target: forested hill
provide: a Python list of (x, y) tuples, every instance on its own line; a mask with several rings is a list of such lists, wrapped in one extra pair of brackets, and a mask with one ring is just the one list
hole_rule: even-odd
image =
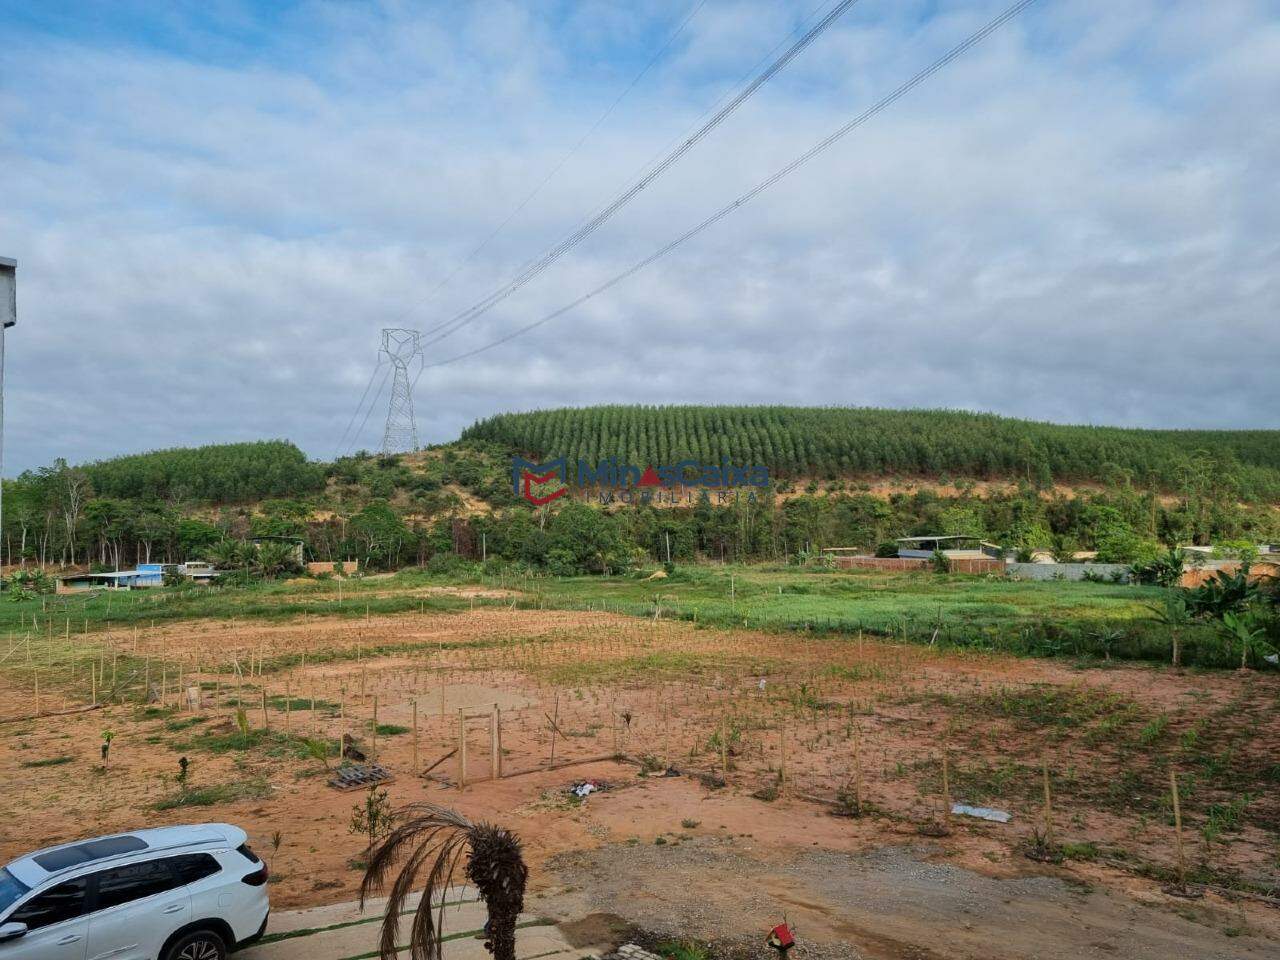
[[(1163, 545), (1277, 542), (1280, 533), (1280, 431), (1157, 431), (1061, 426), (961, 412), (763, 407), (608, 407), (504, 415), (480, 421), (458, 440), (406, 455), (385, 457), (363, 452), (330, 463), (310, 461), (300, 448), (280, 440), (163, 450), (72, 466), (65, 459), (5, 481), (0, 550), (6, 561), (121, 569), (134, 562), (243, 557), (246, 537), (301, 536), (316, 559), (357, 558), (366, 569), (485, 557), (566, 573), (623, 569), (641, 554), (660, 560), (669, 546), (678, 560), (700, 557), (778, 560), (799, 544), (852, 546), (869, 550), (902, 535), (944, 533), (980, 536), (1028, 550), (1050, 548), (1062, 555), (1093, 548), (1111, 563), (1155, 558)], [(512, 490), (511, 454), (538, 458), (621, 459), (639, 467), (688, 460), (768, 466), (779, 482), (773, 495), (711, 511), (684, 505), (668, 511), (646, 503), (592, 510), (591, 490), (555, 503), (536, 523), (529, 505)], [(896, 495), (873, 490), (879, 477)], [(962, 481), (997, 480), (986, 488)]]
[(83, 469), (97, 495), (125, 500), (156, 498), (164, 500), (230, 502), (254, 500), (265, 498), (302, 496), (323, 489), (327, 472), (324, 466), (310, 462), (299, 448), (287, 441), (273, 440), (177, 448), (125, 456), (84, 465)]
[(1171, 489), (1184, 487), (1192, 476), (1218, 472), (1222, 481), (1234, 484), (1244, 499), (1280, 499), (1280, 430), (1155, 430), (1051, 424), (962, 411), (758, 406), (594, 406), (498, 415), (479, 421), (463, 433), (463, 439), (488, 440), (541, 458), (562, 456), (594, 462), (613, 456), (638, 465), (691, 459), (767, 465), (779, 477), (874, 475), (957, 476), (979, 478), (1020, 478), (1043, 484), (1086, 480), (1112, 483), (1126, 476), (1138, 485)]

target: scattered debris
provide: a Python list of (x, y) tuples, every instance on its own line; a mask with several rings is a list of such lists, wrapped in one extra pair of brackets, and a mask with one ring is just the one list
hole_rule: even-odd
[(584, 780), (576, 783), (571, 787), (569, 792), (576, 797), (584, 799), (592, 793), (602, 791), (608, 789), (608, 785), (605, 781), (591, 780)]
[(1011, 813), (993, 808), (954, 803), (951, 808), (951, 813), (957, 815), (963, 815), (998, 823), (1008, 823), (1011, 819)]
[(697, 778), (701, 784), (708, 789), (715, 790), (721, 789), (726, 786), (726, 782), (721, 776), (710, 773), (700, 773)]
[(395, 781), (394, 777), (385, 767), (375, 763), (353, 764), (339, 768), (328, 782), (331, 787), (343, 791), (367, 788)]
[(615, 952), (602, 955), (601, 960), (663, 960), (658, 955), (650, 952), (633, 943), (628, 943), (618, 948)]

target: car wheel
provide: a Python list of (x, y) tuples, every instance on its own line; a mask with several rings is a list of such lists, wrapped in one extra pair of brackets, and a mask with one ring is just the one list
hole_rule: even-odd
[(177, 939), (164, 954), (163, 960), (226, 960), (227, 949), (222, 937), (212, 930), (196, 930)]

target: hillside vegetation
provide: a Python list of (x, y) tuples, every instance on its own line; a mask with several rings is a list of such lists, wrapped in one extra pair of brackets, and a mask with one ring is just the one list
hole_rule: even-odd
[[(241, 549), (243, 539), (264, 536), (300, 536), (315, 560), (358, 560), (367, 569), (480, 558), (558, 573), (619, 571), (650, 560), (782, 561), (813, 556), (829, 545), (873, 550), (898, 536), (939, 533), (976, 535), (1019, 549), (1094, 550), (1114, 562), (1152, 561), (1166, 544), (1280, 541), (1280, 469), (1275, 462), (1278, 432), (1182, 432), (1056, 426), (957, 412), (776, 408), (600, 407), (502, 416), (478, 422), (457, 441), (395, 458), (366, 453), (318, 464), (285, 440), (156, 451), (76, 466), (63, 460), (5, 482), (2, 542), (4, 560), (38, 565), (91, 563), (110, 569), (150, 560), (212, 559), (223, 567), (279, 565)], [(697, 490), (673, 506), (639, 502), (605, 506), (587, 489), (538, 511), (512, 491), (509, 459), (514, 452), (544, 459), (560, 455), (597, 461), (613, 455), (637, 465), (724, 459), (771, 466), (775, 483), (740, 496)], [(907, 479), (883, 489), (876, 490), (875, 477)]]
[(543, 458), (560, 456), (594, 462), (614, 456), (639, 465), (693, 459), (706, 463), (764, 464), (778, 477), (840, 477), (895, 474), (1023, 479), (1046, 487), (1055, 481), (1113, 482), (1122, 478), (1142, 486), (1176, 489), (1184, 485), (1199, 461), (1211, 461), (1244, 500), (1280, 500), (1280, 431), (1151, 430), (1051, 424), (962, 411), (728, 406), (596, 406), (499, 415), (480, 421), (464, 432), (462, 438), (486, 440)]
[(154, 498), (224, 502), (303, 495), (323, 488), (326, 471), (323, 466), (309, 462), (303, 452), (291, 442), (272, 440), (169, 449), (115, 458), (88, 464), (82, 467), (97, 495), (126, 499)]

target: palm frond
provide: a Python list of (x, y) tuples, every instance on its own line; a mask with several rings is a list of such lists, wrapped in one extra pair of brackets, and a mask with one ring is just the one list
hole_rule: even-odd
[[(379, 949), (382, 960), (395, 960), (399, 923), (406, 902), (425, 866), (430, 863), (422, 896), (415, 913), (410, 940), (412, 960), (440, 960), (443, 947), (438, 933), (443, 920), (444, 896), (460, 858), (466, 850), (473, 824), (458, 812), (432, 804), (412, 804), (400, 811), (399, 825), (378, 845), (369, 851), (366, 871), (360, 887), (361, 908), (372, 892), (382, 889), (388, 874), (402, 859), (406, 860), (390, 890), (383, 923)], [(439, 916), (433, 919), (432, 907), (439, 904)]]

